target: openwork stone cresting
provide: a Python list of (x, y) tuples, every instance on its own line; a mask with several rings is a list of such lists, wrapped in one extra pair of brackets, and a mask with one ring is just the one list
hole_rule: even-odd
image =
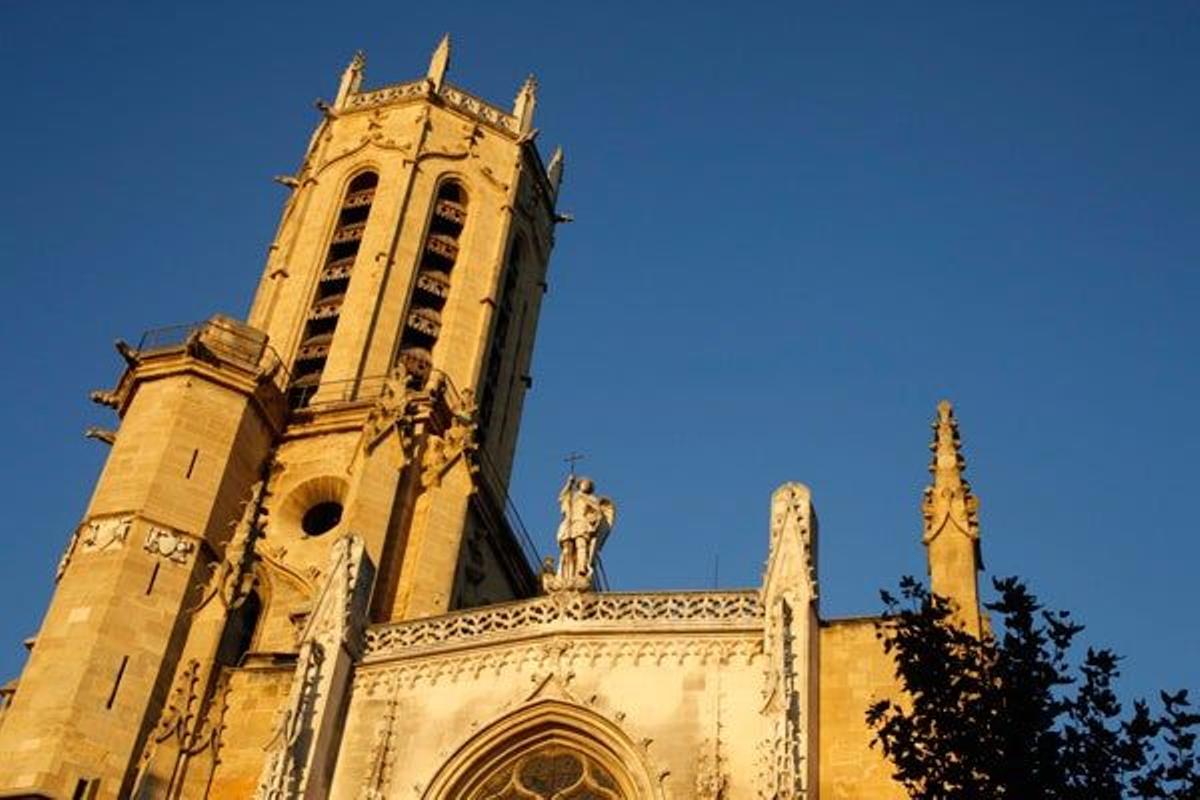
[(565, 603), (543, 598), (425, 620), (373, 627), (367, 631), (365, 653), (367, 659), (405, 654), (413, 648), (432, 647), (489, 638), (505, 638), (576, 623), (599, 628), (637, 623), (649, 627), (728, 627), (742, 629), (761, 626), (762, 607), (757, 591), (578, 595)]
[(448, 84), (443, 84), (435, 89), (428, 80), (418, 80), (389, 86), (366, 92), (352, 94), (347, 101), (347, 108), (354, 111), (370, 109), (386, 105), (417, 100), (436, 94), (448, 105), (493, 128), (513, 136), (518, 135), (519, 127), (517, 118), (468, 92)]

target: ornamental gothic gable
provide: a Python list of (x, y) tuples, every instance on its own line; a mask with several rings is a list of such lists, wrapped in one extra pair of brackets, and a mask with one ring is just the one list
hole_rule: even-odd
[[(559, 497), (558, 557), (540, 563), (508, 502), (508, 486), (556, 225), (565, 157), (558, 149), (545, 161), (535, 143), (536, 82), (530, 77), (503, 108), (447, 81), (451, 43), (444, 39), (421, 79), (368, 89), (361, 53), (346, 69), (295, 174), (278, 179), (289, 191), (249, 314), (149, 332), (135, 344), (117, 343), (124, 369), (114, 387), (92, 393), (120, 419), (116, 430), (94, 432), (111, 449), (83, 518), (66, 542), (52, 598), (22, 674), (0, 694), (0, 798), (359, 798), (409, 800), (873, 800), (902, 797), (865, 724), (867, 706), (899, 692), (872, 619), (826, 619), (819, 613), (818, 519), (807, 487), (784, 482), (764, 504), (761, 545), (767, 561), (761, 584), (743, 590), (611, 593), (598, 578), (597, 555), (622, 517), (603, 484), (572, 474)], [(965, 480), (956, 419), (944, 402), (934, 420), (932, 480), (921, 505), (933, 589), (958, 601), (962, 624), (978, 631), (979, 503)]]

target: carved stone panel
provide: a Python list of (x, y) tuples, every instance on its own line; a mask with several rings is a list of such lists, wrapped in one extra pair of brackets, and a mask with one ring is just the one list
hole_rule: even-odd
[(150, 526), (143, 546), (146, 551), (179, 564), (186, 564), (191, 556), (195, 549), (195, 543), (190, 539), (170, 529), (154, 526)]
[(92, 520), (86, 523), (81, 533), (80, 542), (81, 549), (86, 552), (104, 551), (123, 547), (132, 525), (132, 517), (125, 516)]

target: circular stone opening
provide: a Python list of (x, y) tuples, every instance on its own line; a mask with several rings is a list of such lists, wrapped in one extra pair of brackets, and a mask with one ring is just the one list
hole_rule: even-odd
[(301, 521), (301, 526), (305, 534), (312, 536), (317, 536), (328, 532), (340, 523), (344, 507), (337, 501), (323, 501), (311, 506), (304, 514)]

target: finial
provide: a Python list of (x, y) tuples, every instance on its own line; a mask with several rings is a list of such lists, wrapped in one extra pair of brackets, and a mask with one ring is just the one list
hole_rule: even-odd
[(346, 68), (343, 72), (333, 107), (339, 109), (345, 107), (350, 96), (360, 90), (365, 73), (366, 60), (365, 53), (361, 50), (357, 50), (353, 56)]
[(513, 114), (517, 117), (519, 132), (523, 134), (529, 133), (532, 129), (534, 110), (536, 106), (536, 95), (538, 87), (538, 83), (534, 74), (529, 74), (520, 88), (514, 100)]
[(447, 32), (442, 38), (432, 54), (427, 75), (433, 83), (435, 91), (440, 89), (449, 67), (451, 51), (451, 41), (450, 36)]
[(972, 494), (970, 484), (963, 476), (965, 461), (961, 453), (961, 439), (953, 408), (949, 401), (943, 400), (937, 405), (937, 418), (932, 424), (934, 435), (930, 448), (933, 453), (929, 469), (932, 475), (932, 483), (926, 488), (923, 504), (925, 523), (924, 541), (928, 543), (940, 533), (947, 521), (951, 521), (971, 539), (978, 539), (978, 499)]
[(557, 146), (553, 152), (547, 170), (547, 176), (552, 188), (554, 195), (557, 196), (562, 181), (564, 169), (564, 153), (561, 146)]

